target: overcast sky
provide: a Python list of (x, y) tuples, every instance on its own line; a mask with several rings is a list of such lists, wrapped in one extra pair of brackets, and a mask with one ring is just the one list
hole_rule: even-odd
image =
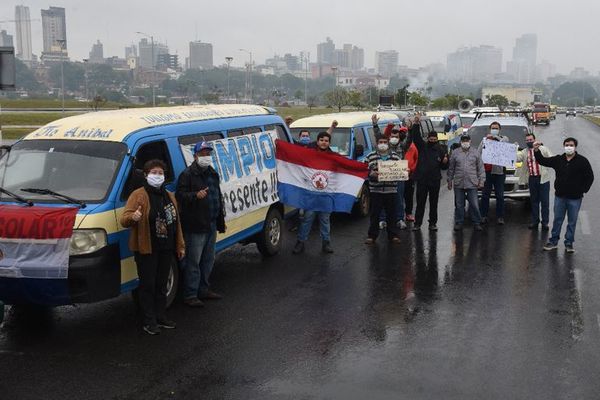
[[(378, 50), (396, 49), (400, 52), (400, 64), (417, 67), (436, 62), (446, 63), (446, 54), (464, 45), (488, 44), (503, 47), (503, 67), (511, 59), (515, 38), (524, 33), (538, 33), (538, 61), (547, 60), (557, 65), (559, 72), (567, 73), (577, 66), (584, 67), (595, 75), (600, 71), (600, 55), (596, 42), (600, 35), (600, 3), (588, 0), (571, 0), (559, 3), (551, 0), (504, 0), (491, 2), (466, 0), (443, 1), (435, 0), (360, 1), (348, 0), (262, 0), (255, 2), (244, 0), (173, 0), (167, 1), (145, 0), (105, 0), (101, 1), (65, 0), (54, 2), (30, 0), (22, 3), (30, 7), (31, 19), (41, 19), (40, 10), (51, 5), (66, 7), (68, 51), (73, 59), (87, 58), (92, 45), (98, 38), (104, 45), (104, 55), (124, 57), (124, 46), (140, 41), (136, 31), (143, 31), (168, 44), (171, 52), (179, 54), (182, 64), (188, 54), (188, 42), (196, 39), (213, 43), (215, 65), (223, 64), (225, 56), (234, 56), (233, 65), (241, 66), (248, 56), (237, 49), (243, 48), (253, 51), (254, 59), (260, 63), (275, 53), (310, 51), (312, 61), (316, 60), (316, 45), (330, 36), (339, 48), (346, 42), (365, 48), (365, 63), (368, 68), (374, 66), (374, 53)], [(34, 54), (40, 55), (42, 46), (41, 20), (31, 22)], [(15, 3), (3, 0), (0, 5), (0, 20), (13, 20)], [(0, 28), (14, 34), (14, 22), (0, 24)]]

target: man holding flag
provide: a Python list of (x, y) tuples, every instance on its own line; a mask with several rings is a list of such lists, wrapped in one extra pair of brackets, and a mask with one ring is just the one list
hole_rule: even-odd
[(326, 253), (333, 253), (330, 243), (330, 225), (329, 221), (331, 212), (343, 212), (350, 213), (358, 195), (368, 174), (368, 169), (366, 164), (351, 160), (331, 151), (330, 146), (331, 134), (327, 132), (320, 132), (317, 137), (316, 148), (305, 148), (278, 140), (277, 147), (278, 194), (281, 202), (304, 210), (304, 215), (298, 233), (298, 238), (293, 253), (298, 254), (303, 252), (314, 219), (318, 216), (320, 222), (322, 243), (322, 251)]

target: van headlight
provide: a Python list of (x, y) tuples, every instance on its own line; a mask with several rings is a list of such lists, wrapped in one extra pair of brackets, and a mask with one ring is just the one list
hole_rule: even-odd
[(70, 255), (82, 255), (92, 253), (106, 246), (107, 246), (107, 236), (105, 231), (101, 229), (74, 229), (70, 242)]

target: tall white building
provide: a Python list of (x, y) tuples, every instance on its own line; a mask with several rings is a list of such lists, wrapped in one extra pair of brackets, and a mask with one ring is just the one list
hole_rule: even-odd
[(204, 43), (199, 41), (195, 41), (189, 43), (189, 68), (194, 69), (213, 69), (213, 48), (212, 44), (208, 43)]
[(513, 49), (513, 58), (512, 62), (507, 63), (507, 73), (513, 77), (517, 83), (528, 84), (534, 83), (536, 77), (535, 76), (537, 60), (537, 35), (533, 34), (525, 34), (516, 39), (516, 43)]
[(375, 52), (375, 69), (377, 73), (385, 77), (391, 77), (397, 74), (398, 68), (399, 53), (394, 50), (387, 50), (389, 51)]
[(496, 74), (502, 73), (502, 49), (491, 46), (482, 45), (477, 47), (464, 47), (459, 49), (455, 52), (447, 55), (447, 74), (450, 79), (463, 82), (479, 82), (492, 81)]
[(146, 38), (140, 40), (138, 47), (139, 53), (139, 61), (138, 66), (145, 69), (151, 69), (155, 68), (158, 62), (159, 54), (169, 54), (168, 46), (165, 44), (157, 43), (155, 40), (154, 44)]
[(31, 24), (29, 7), (22, 5), (17, 5), (15, 8), (16, 40), (16, 55), (18, 58), (26, 63), (30, 63), (33, 58), (32, 51)]
[(66, 28), (66, 20), (65, 9), (61, 7), (55, 7), (51, 6), (48, 10), (41, 10), (43, 34), (43, 44), (42, 61), (45, 63), (59, 62), (63, 60), (68, 60)]

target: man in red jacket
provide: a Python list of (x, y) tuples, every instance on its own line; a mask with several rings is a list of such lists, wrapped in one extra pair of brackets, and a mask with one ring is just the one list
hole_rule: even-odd
[[(406, 221), (409, 222), (414, 222), (415, 219), (413, 215), (414, 186), (414, 174), (417, 168), (418, 162), (418, 150), (414, 143), (406, 138), (408, 132), (408, 128), (402, 127), (404, 130), (404, 140), (408, 148), (405, 153), (405, 158), (408, 162), (409, 174), (409, 180), (405, 182), (404, 194)], [(403, 137), (401, 132), (401, 138)]]

